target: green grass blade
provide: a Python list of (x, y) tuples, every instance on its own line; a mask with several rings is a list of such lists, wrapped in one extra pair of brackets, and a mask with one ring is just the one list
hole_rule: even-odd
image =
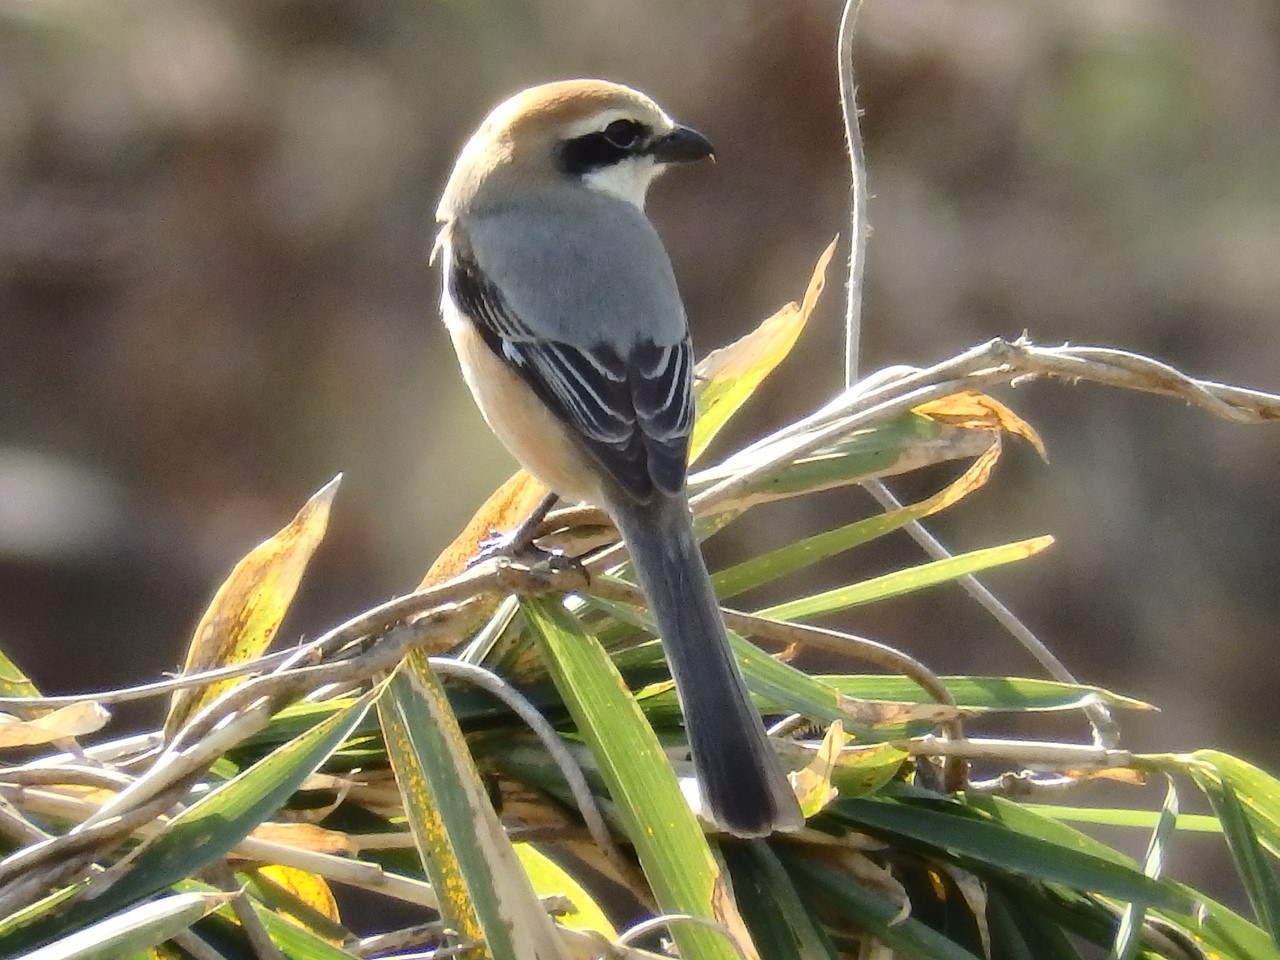
[(23, 960), (113, 960), (147, 951), (185, 930), (227, 901), (231, 895), (223, 893), (204, 894), (190, 893), (166, 897), (134, 906), (24, 955)]
[(994, 947), (998, 956), (1007, 956), (1008, 960), (1079, 960), (1079, 955), (1060, 926), (1033, 908), (1025, 909), (1025, 898), (1007, 896), (999, 887), (991, 886), (988, 890), (988, 914), (991, 927)]
[[(967, 712), (1036, 712), (1080, 709), (1097, 700), (1114, 709), (1154, 710), (1149, 704), (1098, 687), (1031, 678), (970, 676), (942, 676), (941, 680), (955, 699), (959, 708)], [(861, 700), (919, 704), (928, 704), (934, 702), (928, 693), (907, 677), (892, 675), (819, 675), (818, 679), (847, 696)]]
[[(374, 697), (371, 692), (258, 761), (231, 780), (220, 785), (169, 822), (165, 829), (133, 856), (114, 883), (95, 899), (79, 905), (68, 917), (56, 911), (56, 904), (69, 890), (59, 892), (18, 917), (8, 918), (0, 928), (0, 955), (8, 955), (91, 923), (159, 892), (215, 862), (286, 802), (290, 795), (342, 744), (367, 711)], [(41, 917), (47, 906), (52, 917)]]
[(833, 945), (795, 887), (790, 876), (767, 843), (756, 841), (722, 846), (721, 854), (732, 875), (735, 896), (761, 956), (770, 960), (837, 960), (838, 956)]
[(929, 511), (916, 505), (867, 518), (791, 543), (715, 573), (712, 578), (717, 595), (726, 599), (800, 570), (829, 557), (887, 534), (904, 526), (911, 521), (927, 515)]
[(808, 618), (887, 598), (901, 595), (953, 580), (959, 577), (1026, 558), (1049, 546), (1053, 541), (1052, 537), (1045, 536), (970, 552), (940, 561), (934, 561), (861, 582), (790, 601), (760, 611), (759, 615), (784, 620)]
[[(871, 477), (900, 472), (938, 460), (930, 454), (940, 442), (947, 450), (948, 456), (956, 456), (953, 442), (956, 429), (925, 417), (908, 413), (891, 421), (858, 431), (819, 452), (792, 462), (773, 475), (752, 485), (727, 512), (734, 515), (741, 512), (744, 503), (759, 503), (847, 485)], [(727, 476), (720, 466), (696, 474), (690, 479), (695, 490)], [(752, 456), (736, 455), (725, 462), (736, 470), (749, 468)]]
[(1053, 882), (1128, 902), (1141, 901), (1186, 913), (1193, 908), (1190, 899), (1122, 864), (1011, 830), (1002, 825), (908, 804), (856, 798), (838, 801), (829, 809), (860, 828), (887, 838), (907, 838), (995, 867), (1016, 872), (1044, 882)]
[(783, 546), (715, 574), (713, 582), (719, 596), (727, 598), (805, 568), (821, 560), (887, 534), (948, 507), (985, 483), (998, 456), (999, 446), (993, 445), (967, 469), (963, 475), (935, 494), (920, 502), (851, 523)]
[(1142, 758), (1160, 769), (1185, 771), (1207, 796), (1220, 822), (1241, 879), (1259, 922), (1276, 945), (1280, 946), (1280, 887), (1271, 864), (1263, 852), (1264, 845), (1274, 854), (1280, 849), (1280, 782), (1247, 762), (1218, 751), (1203, 750), (1187, 755)]
[[(1034, 802), (1025, 802), (1021, 805), (1047, 817), (1062, 821), (1097, 825), (1151, 830), (1157, 826), (1163, 814), (1159, 811), (1118, 808), (1091, 808)], [(1207, 815), (1180, 814), (1176, 820), (1175, 829), (1186, 832), (1222, 834), (1222, 826), (1218, 818)]]
[(17, 665), (6, 655), (0, 650), (0, 696), (29, 698), (42, 696), (41, 692)]
[[(246, 888), (250, 904), (262, 922), (271, 940), (287, 960), (353, 960), (355, 955), (323, 939), (321, 934), (284, 917), (275, 905), (268, 905), (259, 899), (257, 889), (251, 884)], [(226, 896), (223, 892), (199, 880), (187, 879), (174, 884), (170, 889), (176, 893)], [(229, 906), (223, 906), (206, 923), (213, 921), (232, 931), (239, 927), (233, 922), (233, 914)], [(236, 945), (235, 957), (246, 956), (247, 947)], [(349, 935), (345, 928), (334, 928), (333, 937)], [(224, 939), (218, 944), (223, 950), (231, 949)], [(146, 960), (153, 960), (153, 955), (147, 953)], [(284, 912), (290, 912), (291, 907), (286, 907)]]
[(0, 938), (0, 956), (54, 937), (127, 907), (154, 894), (214, 863), (283, 805), (302, 783), (341, 745), (371, 706), (375, 694), (371, 692), (271, 753), (184, 810), (132, 858), (120, 876), (95, 899), (79, 905), (70, 917), (60, 917), (47, 924), (38, 919), (11, 937)]
[(802, 887), (853, 918), (859, 926), (893, 951), (894, 956), (907, 960), (981, 960), (976, 955), (958, 945), (940, 933), (912, 917), (899, 918), (899, 906), (884, 899), (865, 887), (862, 882), (816, 860), (779, 850), (779, 856), (789, 872)]
[(861, 732), (862, 728), (853, 721), (848, 711), (844, 709), (839, 691), (817, 678), (773, 657), (733, 631), (728, 631), (731, 647), (750, 690), (778, 709), (800, 714), (819, 724), (826, 725), (840, 719), (851, 732)]
[(357, 956), (322, 939), (314, 932), (288, 920), (272, 910), (255, 903), (254, 908), (271, 940), (281, 951), (288, 960), (352, 960)]
[(389, 754), (405, 804), (406, 814), (426, 870), (439, 896), (442, 915), (463, 940), (483, 940), (493, 960), (546, 960), (563, 957), (562, 946), (546, 913), (541, 906), (484, 789), (456, 719), (425, 658), (414, 655), (393, 677), (378, 705)]
[(223, 855), (281, 807), (302, 784), (343, 743), (361, 721), (377, 695), (377, 690), (365, 694), (294, 740), (283, 745), (182, 812), (133, 861), (129, 877), (114, 885), (104, 899), (114, 896), (130, 900), (148, 894), (192, 874)]
[[(272, 942), (288, 960), (353, 960), (356, 955), (332, 944), (317, 930), (302, 926), (282, 915), (292, 909), (287, 906), (283, 912), (274, 905), (269, 905), (258, 898), (257, 891), (252, 884), (245, 890), (250, 895), (249, 902), (265, 928)], [(222, 893), (200, 880), (187, 879), (173, 885), (172, 889), (179, 893)], [(229, 906), (221, 908), (211, 920), (223, 924), (234, 931), (239, 925), (232, 922), (233, 915)], [(349, 931), (334, 929), (333, 938), (349, 936)], [(226, 949), (224, 940), (219, 945)], [(235, 953), (237, 958), (245, 953)]]
[(1242, 807), (1248, 815), (1259, 840), (1276, 856), (1280, 856), (1280, 781), (1253, 765), (1233, 756), (1214, 750), (1202, 750), (1186, 755), (1151, 758), (1159, 762), (1162, 769), (1182, 770), (1198, 780), (1207, 777), (1216, 778), (1232, 786)]
[(1251, 822), (1242, 805), (1235, 790), (1229, 781), (1192, 775), (1206, 795), (1223, 827), (1223, 832), (1241, 880), (1259, 923), (1280, 947), (1280, 886), (1260, 844)]
[[(40, 917), (56, 913), (60, 904), (76, 894), (84, 882), (82, 882), (68, 885), (52, 891), (31, 904), (0, 918), (0, 951), (3, 951), (8, 944), (17, 942), (18, 932), (41, 921)], [(28, 944), (36, 941), (27, 939)], [(0, 957), (6, 955), (0, 952)]]
[[(523, 610), (564, 701), (595, 758), (662, 913), (686, 914), (716, 920), (715, 908), (731, 903), (701, 828), (682, 795), (672, 769), (653, 732), (604, 649), (556, 599), (544, 597), (523, 598)], [(682, 956), (690, 960), (738, 960), (734, 947), (716, 932), (688, 923), (671, 925)]]
[[(1179, 810), (1178, 797), (1173, 779), (1169, 778), (1165, 799), (1159, 812), (1159, 818), (1152, 832), (1143, 864), (1143, 874), (1156, 880), (1161, 876), (1177, 821)], [(1111, 954), (1112, 960), (1130, 960), (1139, 946), (1146, 908), (1146, 903), (1134, 901), (1126, 906), (1121, 916)]]
[[(1223, 905), (1178, 883), (1164, 879), (1162, 885), (1174, 891), (1195, 909), (1173, 910), (1155, 908), (1151, 910), (1211, 953), (1215, 951), (1224, 958), (1247, 958), (1251, 960), (1280, 960), (1280, 953), (1267, 933)], [(1018, 803), (995, 796), (973, 796), (965, 799), (969, 807), (982, 812), (1020, 834), (1046, 840), (1054, 844), (1086, 853), (1096, 858), (1131, 866), (1135, 865), (1130, 858), (1095, 839), (1039, 812), (1043, 805)]]

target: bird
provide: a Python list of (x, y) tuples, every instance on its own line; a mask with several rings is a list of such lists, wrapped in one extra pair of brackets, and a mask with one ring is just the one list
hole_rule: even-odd
[(646, 94), (604, 79), (573, 79), (537, 85), (511, 96), (491, 111), (458, 155), (436, 212), (441, 228), (432, 255), (443, 263), (442, 314), (465, 380), (487, 424), (525, 469), (564, 501), (590, 503), (605, 509), (626, 545), (659, 634), (681, 705), (704, 817), (725, 833), (749, 838), (798, 829), (804, 820), (794, 792), (748, 696), (694, 530), (686, 490), (689, 444), (693, 423), (692, 350), (686, 315), (670, 259), (644, 208), (648, 186), (668, 167), (713, 157), (712, 143), (700, 133), (677, 123)]

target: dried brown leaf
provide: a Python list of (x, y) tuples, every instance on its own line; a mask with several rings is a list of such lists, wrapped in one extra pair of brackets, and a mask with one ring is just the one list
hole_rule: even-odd
[(998, 430), (1020, 436), (1032, 444), (1042, 459), (1047, 460), (1047, 453), (1042, 439), (1032, 426), (1006, 406), (988, 395), (972, 391), (964, 391), (913, 408), (914, 413), (939, 421), (970, 429)]
[(100, 730), (110, 719), (110, 712), (97, 701), (84, 701), (53, 710), (39, 717), (27, 720), (5, 713), (0, 713), (0, 748), (27, 747), (49, 743), (62, 739), (82, 736)]

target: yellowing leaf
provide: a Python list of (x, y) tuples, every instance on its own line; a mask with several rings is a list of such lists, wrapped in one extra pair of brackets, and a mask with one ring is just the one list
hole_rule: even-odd
[(258, 872), (289, 892), (304, 904), (335, 923), (341, 923), (337, 902), (327, 882), (318, 875), (292, 867), (280, 865), (266, 865), (258, 868)]
[(962, 475), (941, 491), (924, 501), (917, 506), (927, 511), (924, 515), (930, 515), (947, 508), (985, 484), (988, 480), (1001, 451), (1000, 443), (992, 443), (966, 470)]
[(958, 426), (976, 429), (994, 429), (1014, 434), (1022, 437), (1032, 444), (1042, 459), (1047, 460), (1047, 453), (1041, 437), (1030, 425), (1006, 406), (990, 396), (972, 391), (965, 391), (923, 404), (912, 409), (916, 414)]
[(790, 352), (812, 313), (825, 283), (825, 271), (834, 253), (838, 236), (819, 257), (802, 303), (790, 302), (751, 332), (726, 347), (711, 352), (696, 367), (695, 399), (697, 414), (691, 445), (690, 460), (696, 460), (728, 420), (754, 392), (757, 387)]
[(713, 917), (729, 935), (737, 954), (744, 960), (762, 960), (752, 938), (749, 930), (722, 876), (717, 876), (712, 889), (711, 906)]
[(561, 925), (575, 930), (599, 932), (612, 941), (617, 939), (617, 932), (603, 911), (586, 890), (565, 870), (535, 847), (527, 843), (515, 843), (514, 848), (538, 898), (562, 897), (572, 905), (572, 912), (557, 915), (556, 919)]
[(461, 533), (436, 559), (419, 585), (420, 590), (445, 581), (463, 572), (468, 562), (478, 551), (484, 539), (494, 531), (511, 531), (528, 516), (548, 492), (542, 484), (525, 471), (520, 470), (493, 493), (473, 516)]
[(4, 653), (0, 650), (0, 696), (9, 697), (41, 697), (40, 691), (26, 676)]
[(790, 775), (793, 788), (796, 792), (803, 813), (806, 819), (814, 816), (837, 797), (838, 791), (832, 786), (831, 778), (845, 740), (842, 723), (836, 720), (829, 727), (813, 761), (803, 769)]
[[(286, 527), (243, 557), (220, 588), (197, 627), (189, 648), (183, 674), (191, 674), (256, 658), (265, 651), (273, 639), (294, 596), (308, 562), (325, 533), (331, 504), (340, 482), (340, 475), (313, 495)], [(174, 696), (165, 725), (166, 738), (170, 737), (191, 714), (240, 681), (231, 678), (194, 689), (179, 690)]]
[(36, 718), (25, 720), (7, 713), (0, 713), (0, 748), (37, 745), (92, 733), (102, 728), (110, 718), (110, 713), (100, 704), (95, 701), (84, 701), (57, 709)]
[(439, 899), (440, 915), (462, 940), (486, 944), (484, 948), (465, 951), (465, 957), (508, 957), (521, 960), (563, 960), (562, 943), (524, 872), (481, 779), (453, 709), (422, 651), (413, 651), (395, 674), (379, 704), (379, 714), (392, 765), (404, 795), (404, 811), (424, 868)]
[(832, 773), (832, 779), (841, 796), (847, 799), (875, 792), (895, 777), (909, 756), (905, 750), (887, 743), (847, 748), (839, 754), (836, 768)]

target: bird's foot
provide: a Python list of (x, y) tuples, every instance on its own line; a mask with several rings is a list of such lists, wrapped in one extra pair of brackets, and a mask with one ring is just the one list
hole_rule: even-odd
[(494, 529), (479, 543), (477, 552), (467, 563), (468, 568), (491, 559), (501, 558), (533, 565), (539, 562), (551, 563), (556, 555), (537, 546), (535, 542), (539, 528), (557, 499), (554, 494), (547, 494), (515, 529), (506, 533)]
[(467, 563), (468, 568), (489, 560), (497, 560), (499, 572), (509, 569), (523, 571), (523, 583), (527, 583), (529, 576), (541, 581), (549, 588), (555, 583), (565, 586), (563, 574), (576, 574), (582, 581), (584, 585), (590, 581), (590, 575), (581, 561), (558, 550), (553, 551), (544, 549), (529, 541), (507, 534), (495, 532), (484, 539), (479, 550)]
[(531, 566), (541, 563), (554, 564), (557, 559), (566, 559), (561, 552), (544, 549), (539, 546), (530, 538), (518, 530), (506, 533), (494, 530), (480, 541), (477, 551), (467, 560), (467, 566), (471, 567), (490, 560), (504, 559)]

